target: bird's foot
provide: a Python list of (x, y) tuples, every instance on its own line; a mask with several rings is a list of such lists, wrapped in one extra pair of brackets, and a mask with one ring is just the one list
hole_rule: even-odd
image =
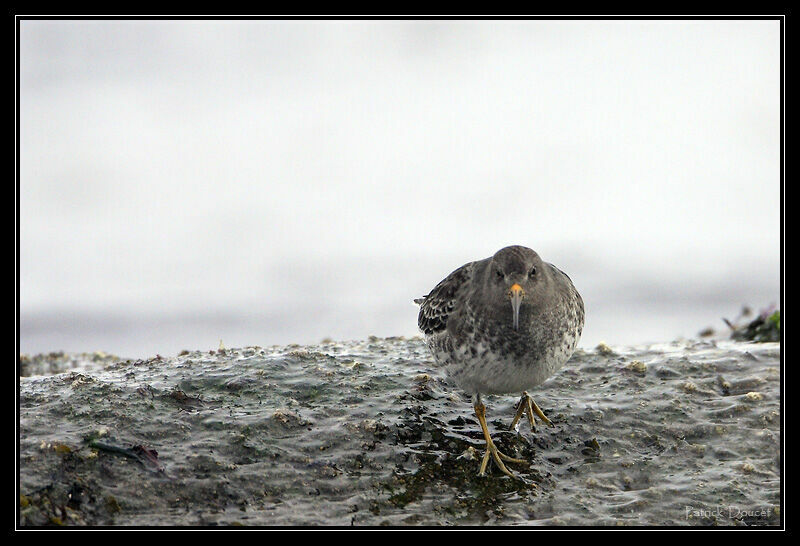
[(483, 457), (479, 473), (482, 477), (484, 475), (490, 458), (491, 457), (500, 470), (507, 475), (513, 478), (518, 478), (509, 471), (503, 462), (504, 460), (513, 463), (528, 464), (528, 461), (511, 457), (499, 451), (493, 441), (490, 440), (487, 444), (487, 448)]
[(555, 426), (545, 415), (532, 398), (527, 392), (523, 392), (517, 407), (517, 411), (509, 430), (516, 430), (517, 425), (521, 418), (524, 412), (527, 416), (531, 427), (531, 431), (535, 431), (535, 422), (534, 413), (546, 424), (551, 427)]
[(527, 461), (510, 457), (499, 451), (491, 438), (485, 418), (485, 406), (477, 397), (474, 408), (483, 432), (486, 443), (486, 450), (480, 468), (479, 475), (484, 476), (490, 457), (494, 460), (495, 463), (501, 471), (512, 478), (517, 478), (507, 468), (503, 462), (504, 461), (516, 463), (527, 463)]

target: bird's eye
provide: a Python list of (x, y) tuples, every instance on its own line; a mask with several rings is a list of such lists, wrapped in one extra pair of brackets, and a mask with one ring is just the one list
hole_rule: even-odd
[(528, 275), (531, 279), (532, 278), (535, 276), (536, 272), (537, 271), (535, 266), (529, 270)]
[(502, 280), (503, 279), (505, 278), (505, 274), (501, 271), (500, 270), (496, 270), (496, 274), (497, 278)]

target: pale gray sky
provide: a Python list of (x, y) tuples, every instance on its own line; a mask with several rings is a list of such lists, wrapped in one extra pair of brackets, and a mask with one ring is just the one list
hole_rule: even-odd
[(416, 333), (416, 308), (410, 303), (462, 263), (486, 257), (507, 244), (526, 244), (569, 273), (588, 304), (583, 344), (640, 342), (693, 334), (745, 303), (759, 307), (779, 300), (780, 170), (779, 22), (775, 21), (274, 22), (123, 22), (23, 21), (21, 25), (21, 301), (23, 350), (102, 350), (146, 354), (215, 346), (221, 337), (228, 346)]

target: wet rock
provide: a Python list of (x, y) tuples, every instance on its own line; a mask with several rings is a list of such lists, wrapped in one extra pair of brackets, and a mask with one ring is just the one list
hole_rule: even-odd
[(681, 376), (681, 373), (669, 367), (665, 366), (661, 366), (656, 369), (655, 373), (657, 377), (662, 378), (676, 378)]
[(556, 426), (508, 431), (518, 394), (484, 397), (489, 425), (499, 449), (530, 464), (508, 464), (518, 479), (510, 479), (490, 464), (485, 477), (477, 474), (486, 447), (468, 397), (449, 384), (420, 339), (375, 338), (345, 343), (328, 340), (316, 346), (226, 348), (211, 352), (185, 351), (178, 356), (129, 361), (62, 354), (26, 357), (27, 376), (19, 378), (20, 526), (135, 525), (442, 525), (465, 524), (538, 525), (774, 525), (779, 521), (780, 479), (780, 350), (778, 345), (691, 341), (640, 348), (598, 347), (596, 351), (578, 351), (563, 370), (531, 393)]
[(119, 357), (99, 351), (91, 353), (78, 353), (70, 354), (60, 351), (43, 354), (31, 355), (19, 355), (19, 375), (24, 377), (42, 375), (50, 375), (72, 370), (80, 370), (88, 368), (96, 369), (100, 367), (104, 367), (120, 360)]

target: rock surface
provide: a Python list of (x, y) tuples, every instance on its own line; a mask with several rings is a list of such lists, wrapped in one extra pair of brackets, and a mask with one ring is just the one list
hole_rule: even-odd
[[(484, 442), (469, 400), (448, 384), (420, 339), (374, 338), (360, 342), (196, 352), (141, 361), (112, 361), (105, 355), (54, 356), (80, 370), (19, 378), (20, 525), (339, 525), (780, 525), (780, 345), (714, 341), (688, 341), (634, 348), (601, 347), (576, 353), (564, 369), (531, 394), (556, 426), (507, 431), (518, 396), (486, 397), (488, 424), (501, 451), (530, 461), (530, 465), (510, 464), (519, 479), (507, 478), (491, 465), (486, 477), (476, 476)], [(64, 370), (62, 365), (47, 366), (47, 355), (21, 358), (35, 374)]]

